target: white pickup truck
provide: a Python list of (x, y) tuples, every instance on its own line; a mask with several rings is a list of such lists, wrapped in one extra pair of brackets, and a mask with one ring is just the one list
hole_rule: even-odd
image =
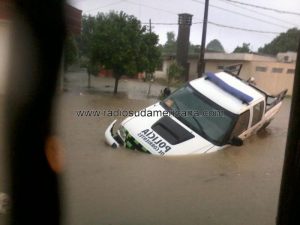
[(114, 134), (113, 129), (116, 120), (112, 122), (105, 132), (106, 142), (114, 148), (122, 146), (135, 150), (157, 155), (179, 155), (208, 153), (220, 150), (230, 145), (239, 146), (243, 144), (243, 140), (253, 134), (269, 125), (269, 124), (281, 107), (283, 98), (286, 96), (287, 89), (275, 96), (270, 95), (253, 85), (228, 72), (220, 72), (218, 73), (207, 73), (202, 77), (191, 81), (161, 101), (142, 110), (145, 116), (139, 115), (126, 118), (121, 124), (116, 134)]

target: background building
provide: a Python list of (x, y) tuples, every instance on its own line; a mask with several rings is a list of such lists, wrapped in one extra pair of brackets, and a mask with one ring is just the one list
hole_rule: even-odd
[[(236, 64), (244, 64), (240, 74), (240, 78), (247, 79), (253, 76), (258, 86), (264, 89), (271, 94), (275, 94), (286, 88), (288, 89), (288, 94), (291, 95), (292, 93), (295, 70), (295, 62), (296, 56), (293, 52), (283, 53), (279, 53), (277, 57), (266, 56), (250, 53), (223, 53), (207, 52), (205, 55), (205, 60), (206, 66), (205, 71), (215, 72), (222, 71), (224, 67)], [(162, 78), (167, 79), (166, 75), (167, 69), (172, 61), (175, 59), (175, 55), (165, 55), (163, 58), (162, 67), (154, 73), (156, 78)], [(189, 55), (189, 59), (188, 61), (190, 66), (189, 71), (189, 78), (193, 79), (197, 78), (197, 71), (198, 53), (193, 55)]]

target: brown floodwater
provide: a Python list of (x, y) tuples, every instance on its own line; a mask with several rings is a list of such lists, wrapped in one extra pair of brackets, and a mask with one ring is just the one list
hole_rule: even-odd
[[(71, 93), (63, 93), (59, 99), (57, 129), (65, 148), (65, 170), (62, 177), (62, 187), (64, 210), (64, 224), (71, 225), (179, 225), (194, 225), (198, 224), (209, 225), (251, 225), (255, 224), (274, 225), (275, 221), (285, 146), (290, 105), (290, 99), (285, 100), (282, 109), (264, 133), (250, 137), (242, 147), (232, 147), (210, 154), (169, 157), (155, 156), (132, 151), (122, 148), (114, 150), (105, 144), (104, 137), (104, 132), (107, 126), (113, 121), (114, 117), (103, 116), (81, 117), (77, 116), (77, 110), (93, 110), (140, 109), (153, 103), (156, 100), (130, 100), (120, 94), (114, 97), (109, 94), (99, 96)], [(123, 118), (118, 117), (120, 123)]]

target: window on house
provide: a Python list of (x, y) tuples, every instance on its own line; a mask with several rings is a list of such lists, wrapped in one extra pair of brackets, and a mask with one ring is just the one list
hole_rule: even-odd
[(156, 68), (157, 71), (163, 71), (163, 62), (162, 59)]
[(295, 73), (295, 69), (288, 69), (287, 72), (287, 74), (294, 74)]
[(284, 56), (284, 62), (288, 62), (289, 58), (289, 56)]
[(283, 72), (283, 68), (272, 68), (272, 73), (282, 73)]
[(223, 70), (224, 68), (224, 66), (217, 66), (218, 71), (219, 70)]
[(256, 67), (256, 72), (266, 72), (267, 71), (267, 67), (259, 66)]
[(233, 65), (231, 66), (227, 66), (226, 69), (229, 70), (229, 71), (238, 69), (237, 65)]

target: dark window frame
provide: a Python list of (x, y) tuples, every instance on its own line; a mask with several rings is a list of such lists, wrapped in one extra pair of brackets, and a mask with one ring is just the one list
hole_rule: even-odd
[(256, 66), (255, 71), (258, 72), (267, 72), (268, 67), (264, 66)]
[(272, 68), (272, 73), (283, 73), (283, 68), (275, 67)]

